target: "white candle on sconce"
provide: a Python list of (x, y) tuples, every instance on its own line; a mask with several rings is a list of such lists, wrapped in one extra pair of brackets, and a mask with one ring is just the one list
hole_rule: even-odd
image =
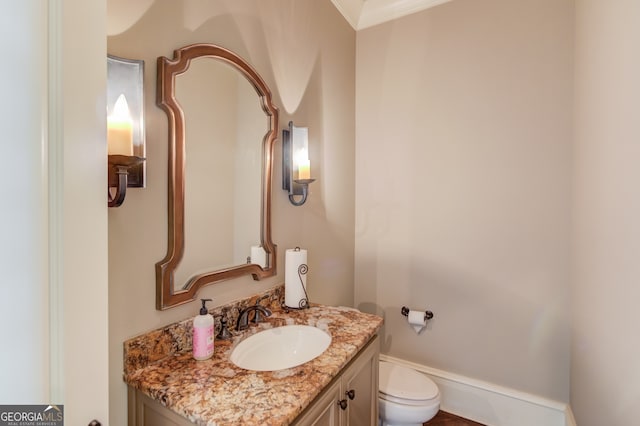
[(133, 123), (125, 96), (122, 93), (118, 98), (114, 106), (112, 113), (107, 118), (107, 131), (108, 155), (118, 155), (133, 156)]
[(298, 179), (302, 180), (305, 179), (310, 179), (310, 160), (308, 159), (303, 159), (299, 161), (298, 175)]

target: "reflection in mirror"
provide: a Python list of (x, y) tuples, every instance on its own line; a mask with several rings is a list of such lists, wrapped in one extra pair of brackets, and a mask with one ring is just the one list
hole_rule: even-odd
[(199, 58), (191, 61), (188, 72), (176, 77), (175, 88), (176, 98), (184, 113), (185, 131), (185, 244), (184, 257), (175, 272), (174, 291), (182, 289), (193, 275), (215, 269), (225, 268), (246, 263), (251, 254), (251, 246), (260, 246), (261, 174), (262, 147), (260, 142), (269, 129), (269, 123), (254, 89), (247, 79), (228, 64), (211, 58)]
[(270, 220), (271, 179), (273, 148), (277, 126), (277, 109), (271, 104), (271, 93), (261, 78), (247, 63), (231, 52), (214, 45), (198, 44), (175, 50), (173, 60), (158, 57), (158, 105), (167, 113), (169, 120), (169, 231), (167, 256), (156, 265), (157, 285), (156, 308), (163, 309), (193, 300), (199, 288), (208, 284), (248, 274), (258, 279), (276, 274), (276, 251), (271, 239)]

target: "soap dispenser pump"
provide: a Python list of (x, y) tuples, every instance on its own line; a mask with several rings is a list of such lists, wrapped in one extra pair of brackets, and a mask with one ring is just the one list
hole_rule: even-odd
[(214, 321), (213, 316), (209, 314), (205, 303), (213, 299), (201, 299), (202, 305), (198, 316), (195, 317), (193, 321), (193, 336), (192, 340), (193, 346), (193, 357), (197, 360), (204, 360), (208, 359), (213, 355), (214, 349)]

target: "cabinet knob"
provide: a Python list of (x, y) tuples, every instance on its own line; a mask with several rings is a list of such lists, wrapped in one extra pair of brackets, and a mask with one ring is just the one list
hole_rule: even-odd
[(101, 426), (101, 423), (100, 422), (96, 420), (92, 420), (89, 424), (88, 426)]
[(338, 404), (342, 410), (346, 410), (348, 404), (346, 399), (344, 399), (339, 401), (338, 400)]
[(356, 390), (352, 389), (345, 392), (345, 393), (350, 400), (354, 400), (355, 396), (355, 391)]

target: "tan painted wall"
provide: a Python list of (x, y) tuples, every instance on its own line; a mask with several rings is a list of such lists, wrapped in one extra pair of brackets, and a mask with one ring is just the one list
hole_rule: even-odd
[(640, 297), (640, 260), (640, 235), (637, 223), (640, 213), (640, 166), (640, 130), (639, 124), (640, 98), (640, 52), (637, 47), (640, 36), (640, 3), (636, 1), (615, 0), (604, 2), (592, 0), (580, 0), (576, 2), (575, 171), (576, 186), (574, 216), (575, 226), (574, 251), (575, 255), (572, 306), (571, 406), (579, 426), (629, 425), (638, 423), (638, 402), (640, 398), (640, 350), (638, 304)]
[[(573, 1), (567, 0), (516, 1), (510, 0), (457, 0), (407, 17), (361, 31), (357, 33), (356, 114), (356, 307), (385, 315), (381, 352), (418, 363), (562, 401), (569, 400), (569, 230), (572, 118)], [(435, 312), (435, 318), (421, 335), (416, 335), (399, 314), (402, 306)]]
[(147, 188), (130, 190), (122, 207), (109, 210), (110, 410), (112, 424), (126, 424), (126, 388), (122, 381), (122, 342), (135, 335), (196, 314), (197, 302), (162, 312), (155, 310), (155, 283), (154, 266), (166, 253), (167, 124), (165, 115), (155, 105), (155, 61), (158, 56), (171, 56), (174, 49), (194, 42), (212, 42), (233, 50), (254, 66), (269, 85), (281, 114), (280, 127), (284, 129), (291, 118), (298, 125), (309, 127), (312, 175), (319, 180), (313, 184), (309, 201), (302, 207), (293, 207), (281, 188), (281, 144), (277, 143), (273, 183), (273, 239), (278, 246), (279, 261), (277, 278), (256, 282), (249, 277), (206, 287), (201, 296), (213, 298), (216, 306), (241, 297), (249, 296), (284, 281), (284, 250), (298, 245), (308, 249), (310, 270), (307, 282), (311, 301), (339, 305), (353, 305), (354, 224), (355, 54), (355, 33), (328, 0), (258, 0), (196, 2), (171, 0), (139, 1), (108, 0), (108, 50), (111, 54), (145, 60), (146, 129), (148, 177)]

